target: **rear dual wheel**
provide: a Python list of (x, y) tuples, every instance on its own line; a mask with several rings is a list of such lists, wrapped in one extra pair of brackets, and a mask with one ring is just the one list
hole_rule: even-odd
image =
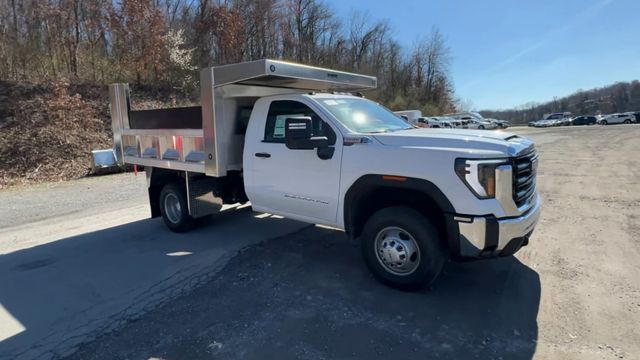
[(441, 272), (448, 257), (446, 249), (437, 230), (430, 220), (416, 210), (405, 207), (388, 207), (377, 212), (366, 222), (362, 236), (362, 249), (364, 259), (369, 269), (378, 280), (389, 286), (403, 290), (416, 290), (427, 286), (434, 282)]
[(165, 184), (160, 194), (159, 202), (161, 214), (166, 225), (171, 231), (179, 233), (185, 232), (189, 230), (193, 227), (195, 220), (189, 213), (187, 196), (184, 187), (175, 181), (174, 183)]

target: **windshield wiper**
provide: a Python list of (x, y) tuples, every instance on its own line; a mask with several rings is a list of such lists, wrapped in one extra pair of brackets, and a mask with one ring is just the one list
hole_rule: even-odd
[(393, 132), (397, 131), (406, 130), (415, 129), (412, 127), (408, 127), (406, 128), (390, 129), (386, 130), (386, 132)]

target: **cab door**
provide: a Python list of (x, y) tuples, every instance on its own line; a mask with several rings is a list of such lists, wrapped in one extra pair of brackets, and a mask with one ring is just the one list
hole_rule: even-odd
[[(245, 172), (249, 176), (245, 181), (247, 194), (255, 210), (278, 214), (295, 219), (330, 224), (336, 223), (339, 194), (341, 161), (342, 157), (342, 140), (339, 132), (319, 115), (320, 111), (312, 101), (276, 100), (269, 102), (266, 120), (259, 122), (252, 121), (252, 131), (250, 145), (245, 144)], [(333, 155), (327, 159), (321, 159), (316, 150), (296, 150), (288, 149), (285, 144), (285, 121), (288, 117), (309, 116), (312, 120), (314, 136), (327, 136)]]

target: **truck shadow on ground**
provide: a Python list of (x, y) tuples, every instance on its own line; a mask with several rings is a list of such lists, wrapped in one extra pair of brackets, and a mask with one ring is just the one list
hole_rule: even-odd
[(298, 232), (251, 247), (237, 256), (211, 281), (189, 294), (151, 312), (142, 319), (82, 347), (74, 357), (79, 359), (160, 357), (199, 359), (212, 358), (254, 359), (277, 358), (390, 358), (531, 359), (535, 352), (538, 335), (537, 317), (541, 288), (538, 274), (514, 257), (468, 263), (448, 263), (443, 275), (431, 289), (413, 293), (402, 292), (388, 288), (375, 281), (362, 263), (358, 246), (346, 240), (343, 233), (318, 227), (308, 227)]
[(307, 225), (285, 219), (259, 218), (246, 209), (228, 211), (187, 234), (175, 234), (168, 231), (160, 219), (147, 219), (60, 240), (6, 254), (0, 255), (0, 359), (45, 359), (64, 354), (92, 336), (118, 326), (125, 319), (133, 318), (162, 301), (188, 291), (203, 282), (240, 249), (268, 239), (293, 232)]

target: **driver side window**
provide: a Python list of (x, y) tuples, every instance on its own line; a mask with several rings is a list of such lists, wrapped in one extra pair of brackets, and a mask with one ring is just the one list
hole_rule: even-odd
[(297, 101), (285, 100), (280, 100), (271, 102), (266, 121), (265, 133), (263, 142), (272, 143), (285, 143), (285, 122), (287, 118), (299, 116), (307, 116), (312, 118), (313, 136), (326, 136), (329, 141), (329, 145), (335, 145), (336, 139), (336, 135), (332, 128), (327, 124), (311, 109), (306, 105)]

